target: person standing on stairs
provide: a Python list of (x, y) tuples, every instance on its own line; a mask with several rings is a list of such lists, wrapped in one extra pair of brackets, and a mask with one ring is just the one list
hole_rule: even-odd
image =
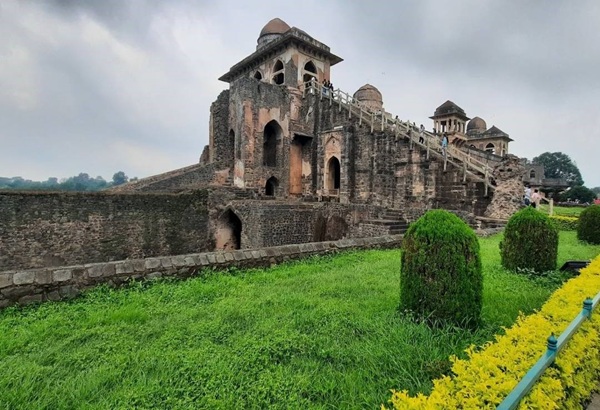
[(423, 125), (423, 124), (420, 125), (419, 134), (419, 143), (423, 144), (424, 142), (424, 133), (425, 129)]
[(447, 153), (448, 142), (448, 138), (446, 133), (444, 133), (442, 137), (441, 146), (443, 156), (446, 157)]

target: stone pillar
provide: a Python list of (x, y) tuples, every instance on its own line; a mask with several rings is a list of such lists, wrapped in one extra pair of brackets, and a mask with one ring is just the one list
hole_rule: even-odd
[(513, 155), (506, 155), (494, 168), (493, 173), (493, 177), (496, 183), (496, 187), (493, 193), (492, 201), (488, 206), (484, 215), (491, 218), (508, 220), (512, 214), (519, 210), (521, 206), (524, 189), (522, 178), (525, 168), (521, 164), (519, 158)]

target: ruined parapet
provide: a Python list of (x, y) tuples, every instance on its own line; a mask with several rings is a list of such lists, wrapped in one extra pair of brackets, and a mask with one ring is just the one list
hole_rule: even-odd
[(505, 220), (509, 219), (511, 215), (518, 211), (522, 203), (523, 189), (522, 177), (524, 170), (519, 158), (514, 155), (507, 154), (499, 164), (494, 167), (493, 175), (497, 185), (491, 202), (484, 213), (486, 217)]

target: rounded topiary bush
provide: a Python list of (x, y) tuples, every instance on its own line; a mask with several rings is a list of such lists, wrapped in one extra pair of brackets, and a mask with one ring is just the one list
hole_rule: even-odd
[(482, 305), (483, 277), (478, 239), (471, 228), (455, 215), (443, 210), (433, 210), (428, 212), (410, 226), (403, 238), (401, 264), (401, 284), (400, 305), (401, 309), (412, 312), (421, 318), (427, 319), (431, 323), (449, 323), (464, 327), (475, 327), (479, 323)]
[(577, 235), (578, 239), (593, 244), (600, 244), (600, 205), (592, 205), (587, 207), (581, 212), (577, 228)]
[(536, 272), (540, 273), (556, 269), (558, 244), (558, 230), (550, 218), (532, 207), (527, 207), (515, 213), (509, 220), (504, 230), (504, 239), (500, 242), (501, 260), (502, 266), (513, 271), (523, 270)]

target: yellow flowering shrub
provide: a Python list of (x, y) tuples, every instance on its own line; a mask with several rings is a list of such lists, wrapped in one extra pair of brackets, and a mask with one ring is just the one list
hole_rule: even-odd
[[(548, 336), (553, 333), (558, 337), (582, 309), (585, 297), (594, 297), (600, 290), (600, 255), (586, 268), (581, 270), (581, 274), (567, 282), (553, 294), (537, 313), (527, 316), (520, 316), (512, 327), (481, 348), (470, 347), (467, 351), (468, 359), (451, 358), (453, 376), (444, 376), (434, 381), (431, 394), (427, 396), (420, 394), (415, 397), (409, 396), (407, 391), (392, 391), (390, 403), (396, 409), (494, 409), (512, 390), (545, 351)], [(600, 365), (600, 308), (592, 313), (591, 319), (586, 321), (559, 354), (554, 364), (547, 369), (528, 395), (522, 400), (519, 408), (536, 409), (580, 409), (581, 401), (589, 397), (598, 381)]]
[(551, 220), (559, 230), (576, 230), (579, 219), (578, 217), (554, 215), (549, 217)]

